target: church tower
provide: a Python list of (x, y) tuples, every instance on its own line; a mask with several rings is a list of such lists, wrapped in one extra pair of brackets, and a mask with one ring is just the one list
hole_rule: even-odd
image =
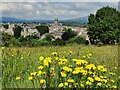
[(54, 24), (57, 25), (58, 25), (58, 18), (55, 18), (54, 20)]

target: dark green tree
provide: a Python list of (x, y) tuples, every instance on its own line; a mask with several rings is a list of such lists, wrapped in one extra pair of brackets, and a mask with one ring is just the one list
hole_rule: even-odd
[(71, 30), (71, 28), (67, 28), (69, 29), (63, 30), (65, 31), (62, 36), (62, 39), (65, 40), (69, 40), (69, 39), (74, 37), (78, 34), (76, 32)]
[(14, 29), (14, 36), (17, 38), (21, 36), (21, 31), (24, 29), (20, 26), (16, 25)]
[(40, 35), (42, 35), (49, 32), (49, 30), (48, 26), (36, 26), (35, 28), (39, 31)]
[(2, 26), (6, 29), (8, 29), (8, 24), (3, 24)]
[(88, 19), (89, 23), (88, 21), (88, 34), (90, 38), (91, 43), (93, 44), (97, 44), (98, 42), (102, 42), (104, 44), (108, 44), (112, 42), (117, 41), (117, 42), (119, 41), (119, 37), (118, 37), (120, 33), (120, 26), (118, 24), (120, 21), (120, 19), (117, 17), (120, 16), (120, 12), (118, 11), (114, 8), (112, 8), (108, 6), (107, 6), (105, 7), (104, 7), (98, 10), (94, 16), (94, 14), (90, 14), (89, 18)]

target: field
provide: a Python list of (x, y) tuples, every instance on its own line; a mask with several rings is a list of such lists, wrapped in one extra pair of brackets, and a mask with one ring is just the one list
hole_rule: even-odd
[(118, 46), (103, 46), (99, 47), (95, 46), (73, 45), (68, 45), (66, 46), (52, 46), (32, 47), (26, 47), (16, 48), (18, 47), (10, 48), (2, 47), (2, 87), (5, 88), (58, 88), (56, 87), (63, 88), (92, 88), (117, 88), (118, 84), (119, 81), (120, 83), (120, 77), (118, 71)]

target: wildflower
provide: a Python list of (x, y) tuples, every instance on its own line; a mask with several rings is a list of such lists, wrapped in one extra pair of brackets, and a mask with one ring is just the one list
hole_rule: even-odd
[(38, 76), (40, 76), (42, 73), (42, 71), (40, 70), (37, 75)]
[(4, 48), (6, 47), (2, 47), (2, 51)]
[(84, 85), (84, 84), (80, 84), (80, 85), (83, 89)]
[(39, 66), (38, 69), (42, 70), (43, 68), (43, 66)]
[(108, 81), (106, 79), (102, 79), (101, 81), (107, 83)]
[(69, 82), (73, 83), (75, 81), (72, 79), (68, 79), (67, 82)]
[(64, 77), (66, 77), (66, 73), (62, 72), (61, 71), (61, 76)]
[(55, 60), (58, 60), (60, 58), (56, 57)]
[(57, 86), (60, 88), (64, 86), (63, 83), (61, 83)]
[(90, 57), (93, 55), (91, 53), (87, 55)]
[(31, 76), (27, 78), (29, 79), (27, 80), (33, 80), (33, 77)]
[(40, 56), (39, 59), (41, 61), (45, 58), (42, 56)]
[(38, 72), (35, 72), (31, 73), (31, 76), (35, 76), (37, 73)]
[(42, 84), (46, 82), (45, 79), (41, 79), (40, 82)]
[(76, 74), (80, 73), (79, 72), (79, 70), (75, 70), (71, 73)]
[(56, 52), (51, 52), (53, 53), (51, 54), (56, 56), (58, 53)]
[(94, 64), (88, 64), (90, 65), (86, 65), (86, 69), (92, 70), (91, 69), (95, 70), (96, 68)]
[(97, 68), (99, 70), (103, 69), (105, 67), (101, 65), (98, 65)]
[(94, 79), (90, 77), (88, 77), (88, 79), (90, 82), (94, 82)]
[(20, 80), (20, 77), (16, 77), (16, 80)]
[(93, 84), (89, 81), (86, 81), (86, 85), (91, 85)]
[(68, 83), (66, 82), (63, 83), (65, 84), (63, 85), (68, 86)]
[(103, 79), (105, 77), (101, 76), (99, 77)]
[(83, 58), (86, 58), (86, 56), (83, 56)]
[(50, 68), (50, 71), (54, 71), (54, 68)]
[(73, 52), (74, 51), (69, 51), (69, 54), (72, 54)]
[(101, 81), (101, 79), (100, 78), (96, 76), (95, 79), (97, 81)]
[(64, 66), (63, 69), (64, 70), (68, 72), (72, 72), (72, 69), (66, 66)]
[(100, 71), (105, 72), (108, 70), (105, 68), (104, 68)]
[(113, 88), (117, 88), (117, 86), (115, 85), (113, 86), (111, 87)]
[(101, 86), (103, 84), (101, 83), (97, 83), (97, 86)]
[(109, 80), (113, 83), (116, 81), (113, 80)]

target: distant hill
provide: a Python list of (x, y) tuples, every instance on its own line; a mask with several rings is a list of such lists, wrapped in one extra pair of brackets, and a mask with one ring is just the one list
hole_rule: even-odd
[(28, 22), (26, 23), (31, 22), (39, 22), (43, 23), (50, 22), (55, 22), (52, 20), (27, 20), (14, 18), (8, 17), (2, 17), (2, 20), (1, 18), (0, 22), (17, 22), (15, 23), (24, 22)]
[(75, 22), (84, 23), (88, 22), (88, 16), (84, 16), (86, 17), (75, 18), (66, 20), (60, 20), (63, 22)]
[[(15, 23), (24, 22), (38, 22), (45, 23), (50, 22), (54, 22), (54, 20), (27, 20), (15, 18), (7, 17), (1, 17), (0, 22), (17, 22)], [(88, 22), (88, 17), (87, 16), (85, 17), (76, 18), (65, 20), (59, 20), (59, 22), (78, 22), (83, 23)]]

